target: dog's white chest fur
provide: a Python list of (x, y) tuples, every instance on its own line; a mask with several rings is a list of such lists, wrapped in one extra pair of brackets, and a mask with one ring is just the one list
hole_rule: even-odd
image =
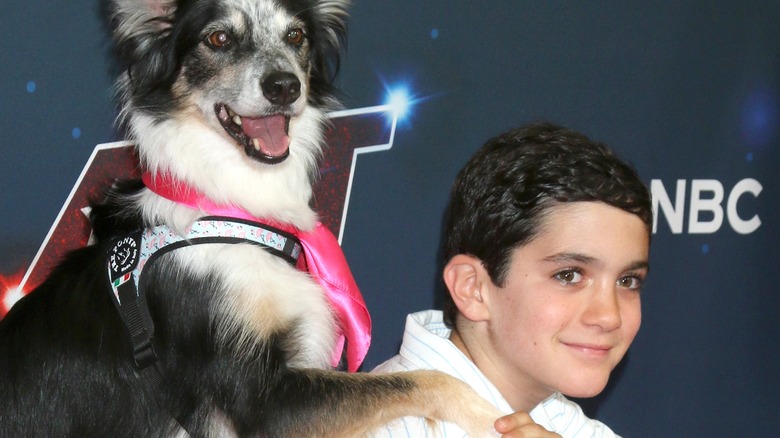
[(257, 339), (265, 339), (283, 332), (290, 343), (288, 365), (295, 367), (329, 368), (335, 342), (336, 324), (334, 315), (321, 287), (304, 272), (297, 270), (285, 261), (252, 244), (208, 244), (182, 248), (174, 252), (181, 268), (202, 276), (212, 275), (217, 278), (222, 290), (214, 295), (214, 314), (219, 322), (217, 326), (218, 335), (239, 333), (239, 339), (224, 339), (224, 345), (235, 345), (240, 352), (242, 348), (252, 348)]

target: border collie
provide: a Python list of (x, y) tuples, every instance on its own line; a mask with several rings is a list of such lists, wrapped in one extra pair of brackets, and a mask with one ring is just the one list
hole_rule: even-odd
[[(474, 436), (491, 436), (493, 420), (501, 415), (457, 379), (427, 371), (381, 375), (344, 372), (336, 366), (341, 357), (349, 371), (356, 371), (368, 345), (367, 318), (360, 294), (330, 290), (354, 286), (341, 253), (332, 249), (332, 235), (323, 237), (310, 201), (328, 110), (334, 108), (332, 82), (345, 36), (347, 0), (109, 0), (110, 24), (124, 72), (118, 77), (120, 120), (137, 147), (144, 174), (143, 181), (118, 182), (92, 208), (95, 243), (70, 254), (41, 286), (17, 303), (0, 324), (0, 433), (4, 436), (39, 436), (142, 437), (169, 436), (338, 437), (363, 436), (380, 425), (406, 414), (456, 422)], [(331, 244), (319, 261), (340, 263), (336, 273), (313, 265), (311, 236)]]

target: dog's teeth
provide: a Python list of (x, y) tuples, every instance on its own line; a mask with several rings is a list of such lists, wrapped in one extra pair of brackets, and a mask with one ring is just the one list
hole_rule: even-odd
[(235, 124), (240, 126), (242, 125), (242, 121), (240, 116), (236, 115), (234, 115), (232, 119), (232, 120)]
[(224, 106), (219, 108), (218, 117), (223, 123), (228, 121), (229, 117), (227, 112)]
[(236, 115), (236, 114), (231, 108), (227, 107), (224, 107), (228, 109), (227, 110), (228, 114), (232, 117)]
[(260, 149), (260, 144), (258, 139), (256, 138), (252, 138), (252, 143), (255, 149), (255, 150), (259, 151)]

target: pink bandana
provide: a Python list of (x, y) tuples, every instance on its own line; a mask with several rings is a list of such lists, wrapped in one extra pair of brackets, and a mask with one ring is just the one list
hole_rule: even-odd
[(309, 273), (311, 277), (321, 285), (340, 322), (339, 341), (332, 357), (332, 366), (338, 366), (346, 341), (347, 355), (347, 369), (351, 372), (357, 371), (367, 352), (370, 344), (371, 320), (364, 301), (349, 268), (343, 253), (335, 237), (327, 228), (318, 222), (312, 231), (304, 232), (286, 224), (256, 218), (243, 209), (233, 206), (223, 206), (215, 204), (193, 188), (174, 180), (167, 176), (158, 175), (154, 176), (147, 172), (142, 175), (142, 179), (146, 186), (155, 193), (170, 200), (205, 212), (211, 215), (237, 218), (265, 224), (293, 234), (300, 240), (304, 250), (304, 257), (298, 259), (298, 268)]

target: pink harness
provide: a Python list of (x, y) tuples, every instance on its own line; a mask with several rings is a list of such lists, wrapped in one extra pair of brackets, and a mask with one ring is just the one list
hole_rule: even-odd
[(142, 179), (146, 186), (155, 193), (174, 202), (205, 212), (210, 215), (236, 218), (270, 226), (294, 235), (300, 241), (303, 248), (304, 257), (299, 257), (296, 267), (305, 272), (321, 285), (340, 323), (339, 341), (332, 355), (332, 366), (338, 366), (346, 344), (347, 371), (356, 372), (366, 355), (370, 344), (371, 320), (362, 296), (352, 275), (342, 251), (334, 235), (325, 226), (318, 222), (312, 231), (305, 232), (286, 224), (256, 218), (247, 211), (237, 207), (217, 205), (193, 188), (185, 184), (162, 175), (153, 176), (148, 172), (143, 174)]

